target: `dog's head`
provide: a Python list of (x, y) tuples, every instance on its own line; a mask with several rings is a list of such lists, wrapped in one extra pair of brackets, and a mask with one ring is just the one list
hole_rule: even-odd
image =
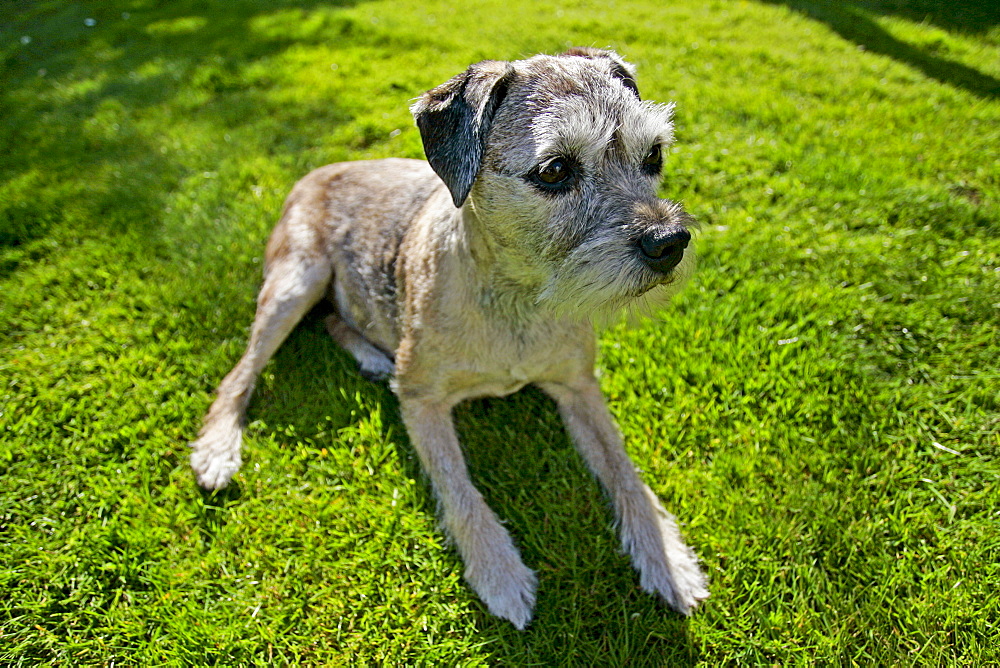
[(688, 246), (693, 221), (677, 204), (657, 197), (663, 158), (673, 137), (672, 106), (641, 101), (632, 66), (611, 51), (577, 48), (558, 56), (540, 56), (516, 62), (483, 61), (419, 98), (412, 107), (429, 162), (447, 186), (457, 207), (464, 206), (480, 223), (503, 258), (508, 276), (519, 289), (531, 291), (538, 305), (561, 311), (607, 312), (630, 303), (645, 295), (673, 293), (693, 269), (693, 252)]

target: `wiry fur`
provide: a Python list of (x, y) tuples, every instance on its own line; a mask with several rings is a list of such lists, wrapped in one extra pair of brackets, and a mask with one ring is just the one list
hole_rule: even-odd
[[(636, 473), (594, 379), (594, 321), (675, 292), (694, 267), (687, 241), (692, 220), (676, 203), (656, 198), (660, 164), (654, 158), (672, 139), (672, 106), (641, 101), (632, 67), (612, 52), (575, 48), (561, 56), (538, 56), (524, 61), (479, 63), (418, 99), (412, 109), (430, 162), (398, 159), (330, 165), (314, 171), (296, 185), (267, 247), (265, 277), (247, 351), (221, 385), (190, 458), (200, 484), (212, 490), (225, 486), (240, 467), (241, 425), (256, 377), (293, 327), (316, 302), (327, 297), (336, 311), (326, 321), (329, 334), (354, 356), (366, 378), (390, 377), (411, 440), (439, 500), (442, 521), (466, 564), (465, 577), (493, 613), (524, 629), (531, 617), (537, 579), (523, 563), (508, 532), (471, 483), (451, 420), (451, 407), (470, 397), (509, 394), (533, 382), (554, 398), (574, 443), (611, 498), (623, 546), (640, 574), (640, 585), (685, 615), (709, 594), (695, 556), (683, 542), (674, 521)], [(559, 163), (555, 185), (539, 176)]]

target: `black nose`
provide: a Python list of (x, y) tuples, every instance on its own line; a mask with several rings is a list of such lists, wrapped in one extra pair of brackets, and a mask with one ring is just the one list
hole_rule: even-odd
[(691, 238), (690, 232), (682, 227), (673, 227), (665, 230), (651, 231), (640, 238), (638, 243), (642, 259), (651, 270), (665, 274), (678, 265), (682, 259), (686, 248)]

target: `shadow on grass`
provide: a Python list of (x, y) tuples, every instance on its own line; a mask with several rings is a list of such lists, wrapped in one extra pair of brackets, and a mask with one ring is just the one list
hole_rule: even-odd
[(760, 0), (768, 4), (782, 4), (812, 19), (823, 22), (845, 39), (869, 51), (881, 54), (919, 70), (927, 76), (947, 85), (964, 90), (980, 98), (989, 99), (1000, 99), (1000, 80), (970, 67), (935, 53), (938, 47), (932, 44), (921, 47), (897, 39), (874, 20), (873, 15), (895, 15), (917, 22), (929, 22), (949, 31), (969, 33), (983, 33), (1000, 23), (1000, 4), (992, 0), (873, 0), (856, 4), (834, 0)]
[(498, 639), (496, 657), (512, 662), (547, 665), (556, 660), (579, 665), (692, 665), (699, 656), (688, 635), (688, 620), (643, 591), (628, 557), (622, 553), (609, 502), (566, 434), (554, 402), (540, 390), (531, 386), (509, 397), (480, 399), (458, 406), (454, 418), (473, 479), (491, 507), (503, 518), (520, 548), (526, 564), (537, 572), (539, 580), (535, 616), (529, 631), (520, 633), (483, 611), (483, 630)]
[(992, 0), (864, 0), (858, 5), (874, 13), (898, 16), (918, 23), (923, 22), (933, 24), (945, 30), (970, 34), (984, 34), (1000, 23), (1000, 6)]
[[(340, 24), (325, 14), (325, 22), (307, 21), (309, 9), (353, 5), (353, 0), (274, 2), (263, 0), (207, 4), (194, 0), (165, 3), (61, 3), (24, 1), (8, 3), (0, 33), (0, 108), (0, 204), (0, 276), (49, 252), (44, 239), (72, 235), (106, 235), (110, 244), (121, 244), (120, 235), (134, 235), (148, 242), (156, 237), (166, 198), (192, 170), (179, 147), (166, 146), (153, 124), (168, 123), (176, 111), (205, 122), (217, 138), (267, 106), (264, 95), (271, 82), (242, 78), (249, 65), (297, 44), (316, 43), (352, 29), (349, 19)], [(327, 104), (322, 116), (329, 118), (334, 104)], [(193, 156), (208, 164), (212, 155)]]
[[(213, 542), (224, 528), (227, 522), (229, 506), (238, 502), (243, 497), (243, 490), (238, 480), (233, 480), (228, 486), (220, 490), (208, 491), (198, 486), (200, 501), (197, 507), (197, 522), (204, 541), (208, 543)], [(192, 475), (192, 484), (196, 486)]]
[[(628, 558), (621, 551), (608, 502), (565, 433), (554, 403), (538, 389), (529, 388), (509, 397), (465, 401), (454, 412), (456, 427), (474, 484), (510, 530), (526, 562), (540, 577), (535, 614), (528, 631), (518, 632), (507, 622), (492, 616), (477, 599), (476, 632), (493, 659), (505, 665), (552, 665), (553, 661), (581, 665), (688, 665), (697, 662), (698, 651), (689, 638), (688, 620), (641, 590)], [(298, 437), (312, 438), (319, 425), (332, 418), (331, 430), (350, 427), (355, 417), (331, 395), (329, 406), (302, 397), (327, 390), (326, 380), (315, 375), (326, 372), (344, 376), (344, 387), (349, 397), (358, 392), (364, 404), (380, 408), (382, 436), (394, 444), (402, 475), (419, 481), (424, 512), (433, 516), (437, 510), (429, 483), (405, 434), (396, 399), (385, 383), (368, 383), (357, 373), (353, 359), (328, 339), (323, 327), (321, 306), (303, 321), (275, 357), (273, 379), (251, 407), (251, 419), (292, 428)], [(456, 554), (455, 568), (462, 568)]]

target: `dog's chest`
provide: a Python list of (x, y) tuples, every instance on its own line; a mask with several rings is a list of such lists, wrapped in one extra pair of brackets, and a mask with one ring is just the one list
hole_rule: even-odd
[(474, 371), (456, 374), (455, 381), (455, 389), (462, 398), (467, 398), (481, 396), (505, 396), (513, 393), (521, 389), (528, 384), (551, 376), (553, 370), (550, 365), (539, 366), (531, 363), (526, 363), (498, 369)]
[(589, 327), (568, 329), (546, 329), (542, 331), (521, 332), (522, 336), (511, 336), (510, 332), (494, 329), (490, 331), (473, 330), (445, 366), (442, 376), (447, 394), (456, 402), (469, 398), (488, 396), (506, 396), (519, 390), (529, 383), (550, 382), (564, 382), (578, 376), (590, 362), (593, 343), (593, 334)]

